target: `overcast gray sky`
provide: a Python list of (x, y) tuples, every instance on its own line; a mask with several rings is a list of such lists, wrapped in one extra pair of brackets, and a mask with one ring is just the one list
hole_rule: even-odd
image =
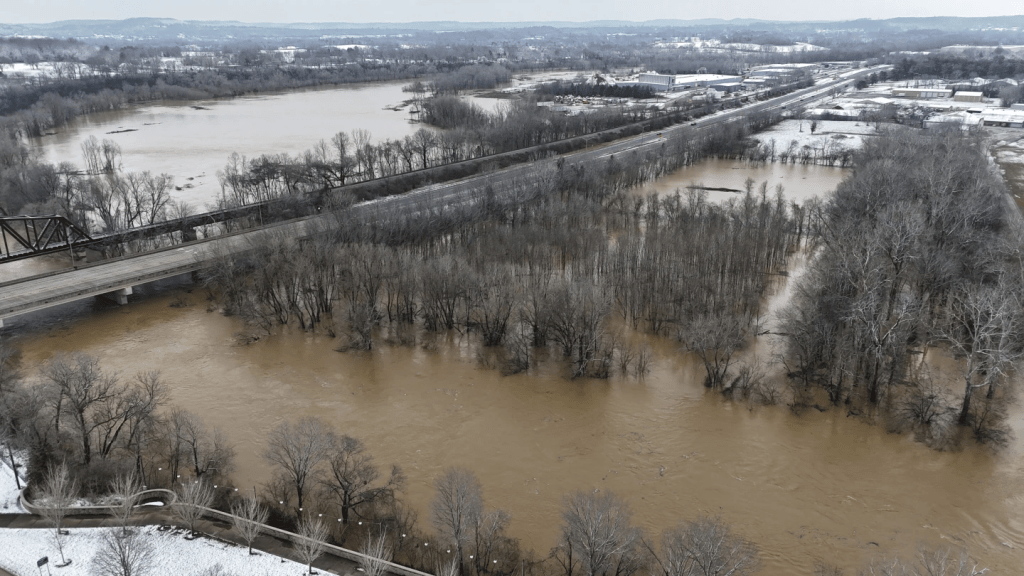
[(1014, 0), (861, 0), (837, 2), (833, 0), (725, 0), (712, 1), (678, 0), (472, 0), (173, 0), (162, 2), (155, 0), (0, 0), (0, 23), (42, 23), (68, 19), (121, 19), (133, 17), (164, 17), (193, 20), (237, 20), (245, 22), (399, 22), (444, 20), (481, 21), (567, 20), (576, 21), (615, 19), (638, 21), (661, 18), (693, 19), (704, 18), (754, 18), (776, 20), (842, 20), (856, 18), (888, 18), (902, 16), (997, 16), (1023, 12), (1022, 5)]

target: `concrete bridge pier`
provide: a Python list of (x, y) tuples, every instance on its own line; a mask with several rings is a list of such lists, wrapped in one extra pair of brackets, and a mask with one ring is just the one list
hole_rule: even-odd
[(182, 241), (185, 242), (193, 241), (197, 240), (197, 232), (195, 227), (187, 227), (181, 229)]
[(132, 294), (134, 289), (130, 286), (99, 295), (98, 298), (103, 298), (111, 301), (119, 305), (126, 305), (128, 302), (128, 296)]

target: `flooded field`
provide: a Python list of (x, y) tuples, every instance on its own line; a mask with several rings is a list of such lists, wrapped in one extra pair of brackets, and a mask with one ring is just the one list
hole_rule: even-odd
[[(471, 337), (451, 333), (429, 338), (412, 347), (379, 346), (370, 353), (338, 353), (336, 339), (289, 329), (244, 346), (235, 335), (245, 329), (240, 320), (207, 310), (206, 293), (181, 281), (138, 288), (131, 304), (122, 308), (91, 300), (8, 321), (3, 334), (22, 350), (28, 374), (59, 352), (83, 352), (100, 357), (103, 367), (128, 378), (140, 371), (160, 370), (174, 402), (225, 431), (238, 453), (234, 482), (246, 487), (268, 481), (271, 471), (259, 455), (268, 432), (282, 421), (312, 415), (328, 421), (340, 431), (363, 439), (379, 464), (400, 463), (410, 479), (405, 496), (425, 524), (435, 476), (447, 465), (466, 465), (480, 477), (488, 505), (508, 509), (513, 515), (511, 532), (543, 557), (556, 540), (561, 496), (579, 489), (613, 490), (630, 501), (636, 520), (653, 535), (697, 514), (719, 515), (762, 548), (766, 574), (809, 576), (818, 558), (853, 568), (877, 554), (911, 554), (919, 543), (965, 545), (996, 574), (1018, 574), (1024, 554), (1024, 412), (1015, 406), (1010, 419), (1017, 438), (999, 453), (971, 446), (960, 452), (938, 452), (839, 409), (792, 414), (786, 407), (752, 407), (704, 390), (702, 367), (673, 340), (643, 337), (654, 350), (654, 367), (645, 379), (615, 376), (607, 380), (567, 380), (555, 362), (543, 363), (526, 373), (509, 377), (479, 365)], [(740, 162), (708, 161), (654, 182), (645, 189), (665, 194), (693, 183), (740, 190), (746, 178), (784, 185), (788, 197), (799, 202), (824, 194), (842, 180), (844, 170), (801, 165), (750, 166)], [(162, 145), (176, 150), (190, 140), (186, 126), (212, 125), (208, 137), (260, 119), (225, 102), (222, 128), (203, 110), (153, 106), (151, 120), (168, 114), (173, 136)], [(402, 112), (387, 112), (402, 120), (387, 129), (365, 124), (324, 128), (324, 137), (337, 130), (363, 126), (382, 138), (413, 129)], [(62, 265), (53, 259), (0, 268), (0, 281)], [(285, 122), (269, 139), (266, 151), (285, 151)], [(770, 340), (762, 340), (751, 349), (766, 360), (775, 350)], [(231, 153), (232, 143), (219, 141), (199, 156)], [(126, 169), (171, 170), (131, 165), (131, 144), (123, 142)], [(785, 286), (768, 301), (773, 310), (786, 303)], [(48, 153), (75, 152), (71, 136), (62, 147), (51, 146)], [(329, 98), (331, 91), (306, 91), (295, 98)], [(737, 197), (733, 192), (713, 192), (714, 201)], [(790, 269), (791, 278), (801, 274), (799, 258)], [(191, 306), (170, 307), (183, 294)], [(206, 189), (216, 178), (204, 168)], [(258, 108), (260, 103), (239, 101), (236, 106)], [(246, 137), (230, 134), (237, 146)], [(199, 168), (175, 174), (200, 174)], [(161, 157), (155, 147), (147, 157)]]
[[(171, 308), (178, 287), (159, 291), (144, 291), (131, 305), (119, 308), (93, 302), (10, 325), (6, 332), (23, 351), (26, 366), (36, 366), (60, 352), (83, 352), (100, 356), (103, 366), (124, 376), (158, 368), (171, 388), (172, 400), (226, 431), (238, 453), (234, 482), (245, 487), (267, 481), (270, 471), (259, 455), (264, 438), (280, 421), (312, 414), (365, 441), (379, 463), (400, 462), (410, 479), (406, 496), (426, 520), (433, 479), (447, 464), (466, 465), (480, 476), (488, 504), (513, 513), (512, 533), (543, 555), (556, 539), (561, 495), (580, 489), (614, 490), (631, 502), (637, 521), (654, 534), (696, 514), (720, 515), (763, 548), (768, 574), (810, 574), (814, 559), (829, 559), (853, 567), (876, 553), (911, 553), (918, 542), (965, 544), (999, 574), (1010, 574), (1019, 563), (1024, 532), (1024, 487), (1020, 481), (1024, 445), (1018, 440), (998, 455), (976, 447), (953, 453), (937, 452), (838, 410), (793, 415), (784, 407), (749, 407), (745, 403), (725, 401), (702, 388), (702, 368), (672, 340), (651, 339), (656, 364), (645, 379), (567, 380), (556, 366), (543, 364), (526, 374), (509, 377), (479, 366), (467, 338), (451, 334), (412, 348), (382, 346), (369, 353), (338, 353), (336, 339), (288, 331), (246, 346), (236, 343), (241, 322), (207, 310), (200, 290), (188, 295), (194, 306)], [(1011, 420), (1019, 438), (1023, 417), (1018, 410)]]
[(693, 185), (709, 188), (728, 189), (732, 191), (708, 190), (708, 199), (713, 202), (722, 202), (739, 197), (747, 177), (755, 181), (755, 192), (763, 182), (768, 182), (769, 194), (774, 195), (776, 186), (781, 184), (788, 200), (802, 203), (812, 198), (822, 197), (833, 189), (847, 173), (846, 169), (813, 165), (772, 163), (766, 164), (752, 164), (742, 160), (707, 159), (697, 164), (678, 170), (642, 187), (639, 191), (643, 193), (656, 192), (661, 195), (674, 193), (677, 189), (684, 193), (687, 187)]

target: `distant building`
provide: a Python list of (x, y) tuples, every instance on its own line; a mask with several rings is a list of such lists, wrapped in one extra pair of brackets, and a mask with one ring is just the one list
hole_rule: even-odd
[(676, 91), (694, 88), (710, 87), (719, 91), (728, 92), (738, 89), (743, 79), (741, 76), (708, 74), (670, 75), (651, 73), (641, 73), (638, 77), (636, 85), (649, 87), (658, 91)]
[(722, 92), (729, 94), (743, 89), (743, 85), (741, 81), (732, 82), (714, 83), (709, 86), (717, 91)]
[(675, 75), (667, 75), (652, 73), (641, 73), (638, 78), (638, 86), (646, 86), (658, 91), (671, 91), (675, 89)]
[(961, 102), (983, 102), (983, 92), (976, 92), (958, 91), (954, 97), (954, 101)]
[(693, 75), (679, 75), (675, 76), (674, 85), (677, 90), (689, 88), (708, 87), (717, 88), (718, 86), (742, 82), (743, 78), (741, 76), (708, 74), (695, 74)]
[(1003, 109), (987, 110), (979, 115), (982, 125), (995, 127), (1024, 128), (1024, 111)]
[(952, 91), (948, 89), (930, 88), (893, 88), (891, 94), (894, 97), (918, 99), (948, 98), (952, 96)]
[(977, 116), (964, 111), (958, 111), (945, 114), (932, 115), (924, 120), (924, 127), (932, 127), (952, 125), (959, 125), (965, 128), (981, 124), (981, 119)]

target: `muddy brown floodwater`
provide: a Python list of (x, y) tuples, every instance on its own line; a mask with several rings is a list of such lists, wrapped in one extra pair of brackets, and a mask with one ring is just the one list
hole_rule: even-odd
[(174, 199), (187, 201), (199, 209), (213, 202), (222, 193), (216, 171), (223, 170), (233, 152), (251, 158), (263, 154), (286, 153), (294, 157), (311, 148), (321, 139), (328, 140), (339, 131), (349, 133), (355, 129), (369, 130), (375, 142), (406, 137), (426, 125), (411, 122), (408, 108), (392, 109), (413, 96), (401, 90), (408, 81), (352, 84), (326, 88), (313, 88), (253, 96), (182, 103), (168, 102), (131, 106), (119, 111), (93, 114), (76, 119), (53, 135), (31, 139), (30, 144), (48, 163), (71, 162), (82, 167), (81, 144), (90, 137), (112, 140), (121, 146), (123, 168), (128, 171), (147, 171), (171, 174), (178, 189), (171, 193)]
[[(579, 489), (613, 490), (629, 500), (637, 521), (652, 534), (699, 514), (719, 515), (762, 548), (766, 575), (810, 575), (816, 558), (854, 567), (878, 554), (911, 554), (918, 543), (965, 545), (996, 574), (1019, 574), (1024, 560), (1024, 414), (1015, 406), (1010, 420), (1018, 438), (998, 454), (972, 446), (958, 452), (938, 452), (838, 410), (793, 415), (786, 407), (750, 407), (703, 390), (701, 366), (670, 340), (650, 339), (656, 362), (645, 379), (567, 380), (556, 366), (543, 364), (529, 373), (508, 377), (479, 366), (468, 338), (444, 335), (431, 345), (412, 348), (381, 346), (368, 353), (336, 353), (337, 339), (289, 331), (240, 346), (233, 335), (244, 329), (239, 320), (208, 311), (200, 289), (188, 295), (194, 306), (174, 309), (168, 305), (185, 289), (181, 284), (140, 290), (130, 305), (120, 308), (89, 301), (10, 321), (5, 332), (22, 351), (29, 371), (61, 351), (97, 354), (105, 368), (129, 377), (138, 371), (159, 369), (170, 386), (173, 401), (225, 430), (238, 451), (235, 484), (245, 487), (267, 481), (271, 472), (258, 455), (269, 431), (283, 420), (312, 415), (328, 420), (341, 431), (363, 439), (380, 464), (400, 463), (410, 478), (406, 495), (426, 529), (433, 480), (447, 465), (466, 465), (479, 475), (487, 503), (513, 513), (512, 533), (543, 556), (556, 540), (561, 496)], [(758, 354), (771, 354), (771, 343), (758, 343)], [(782, 290), (770, 302), (775, 306), (786, 297)]]

